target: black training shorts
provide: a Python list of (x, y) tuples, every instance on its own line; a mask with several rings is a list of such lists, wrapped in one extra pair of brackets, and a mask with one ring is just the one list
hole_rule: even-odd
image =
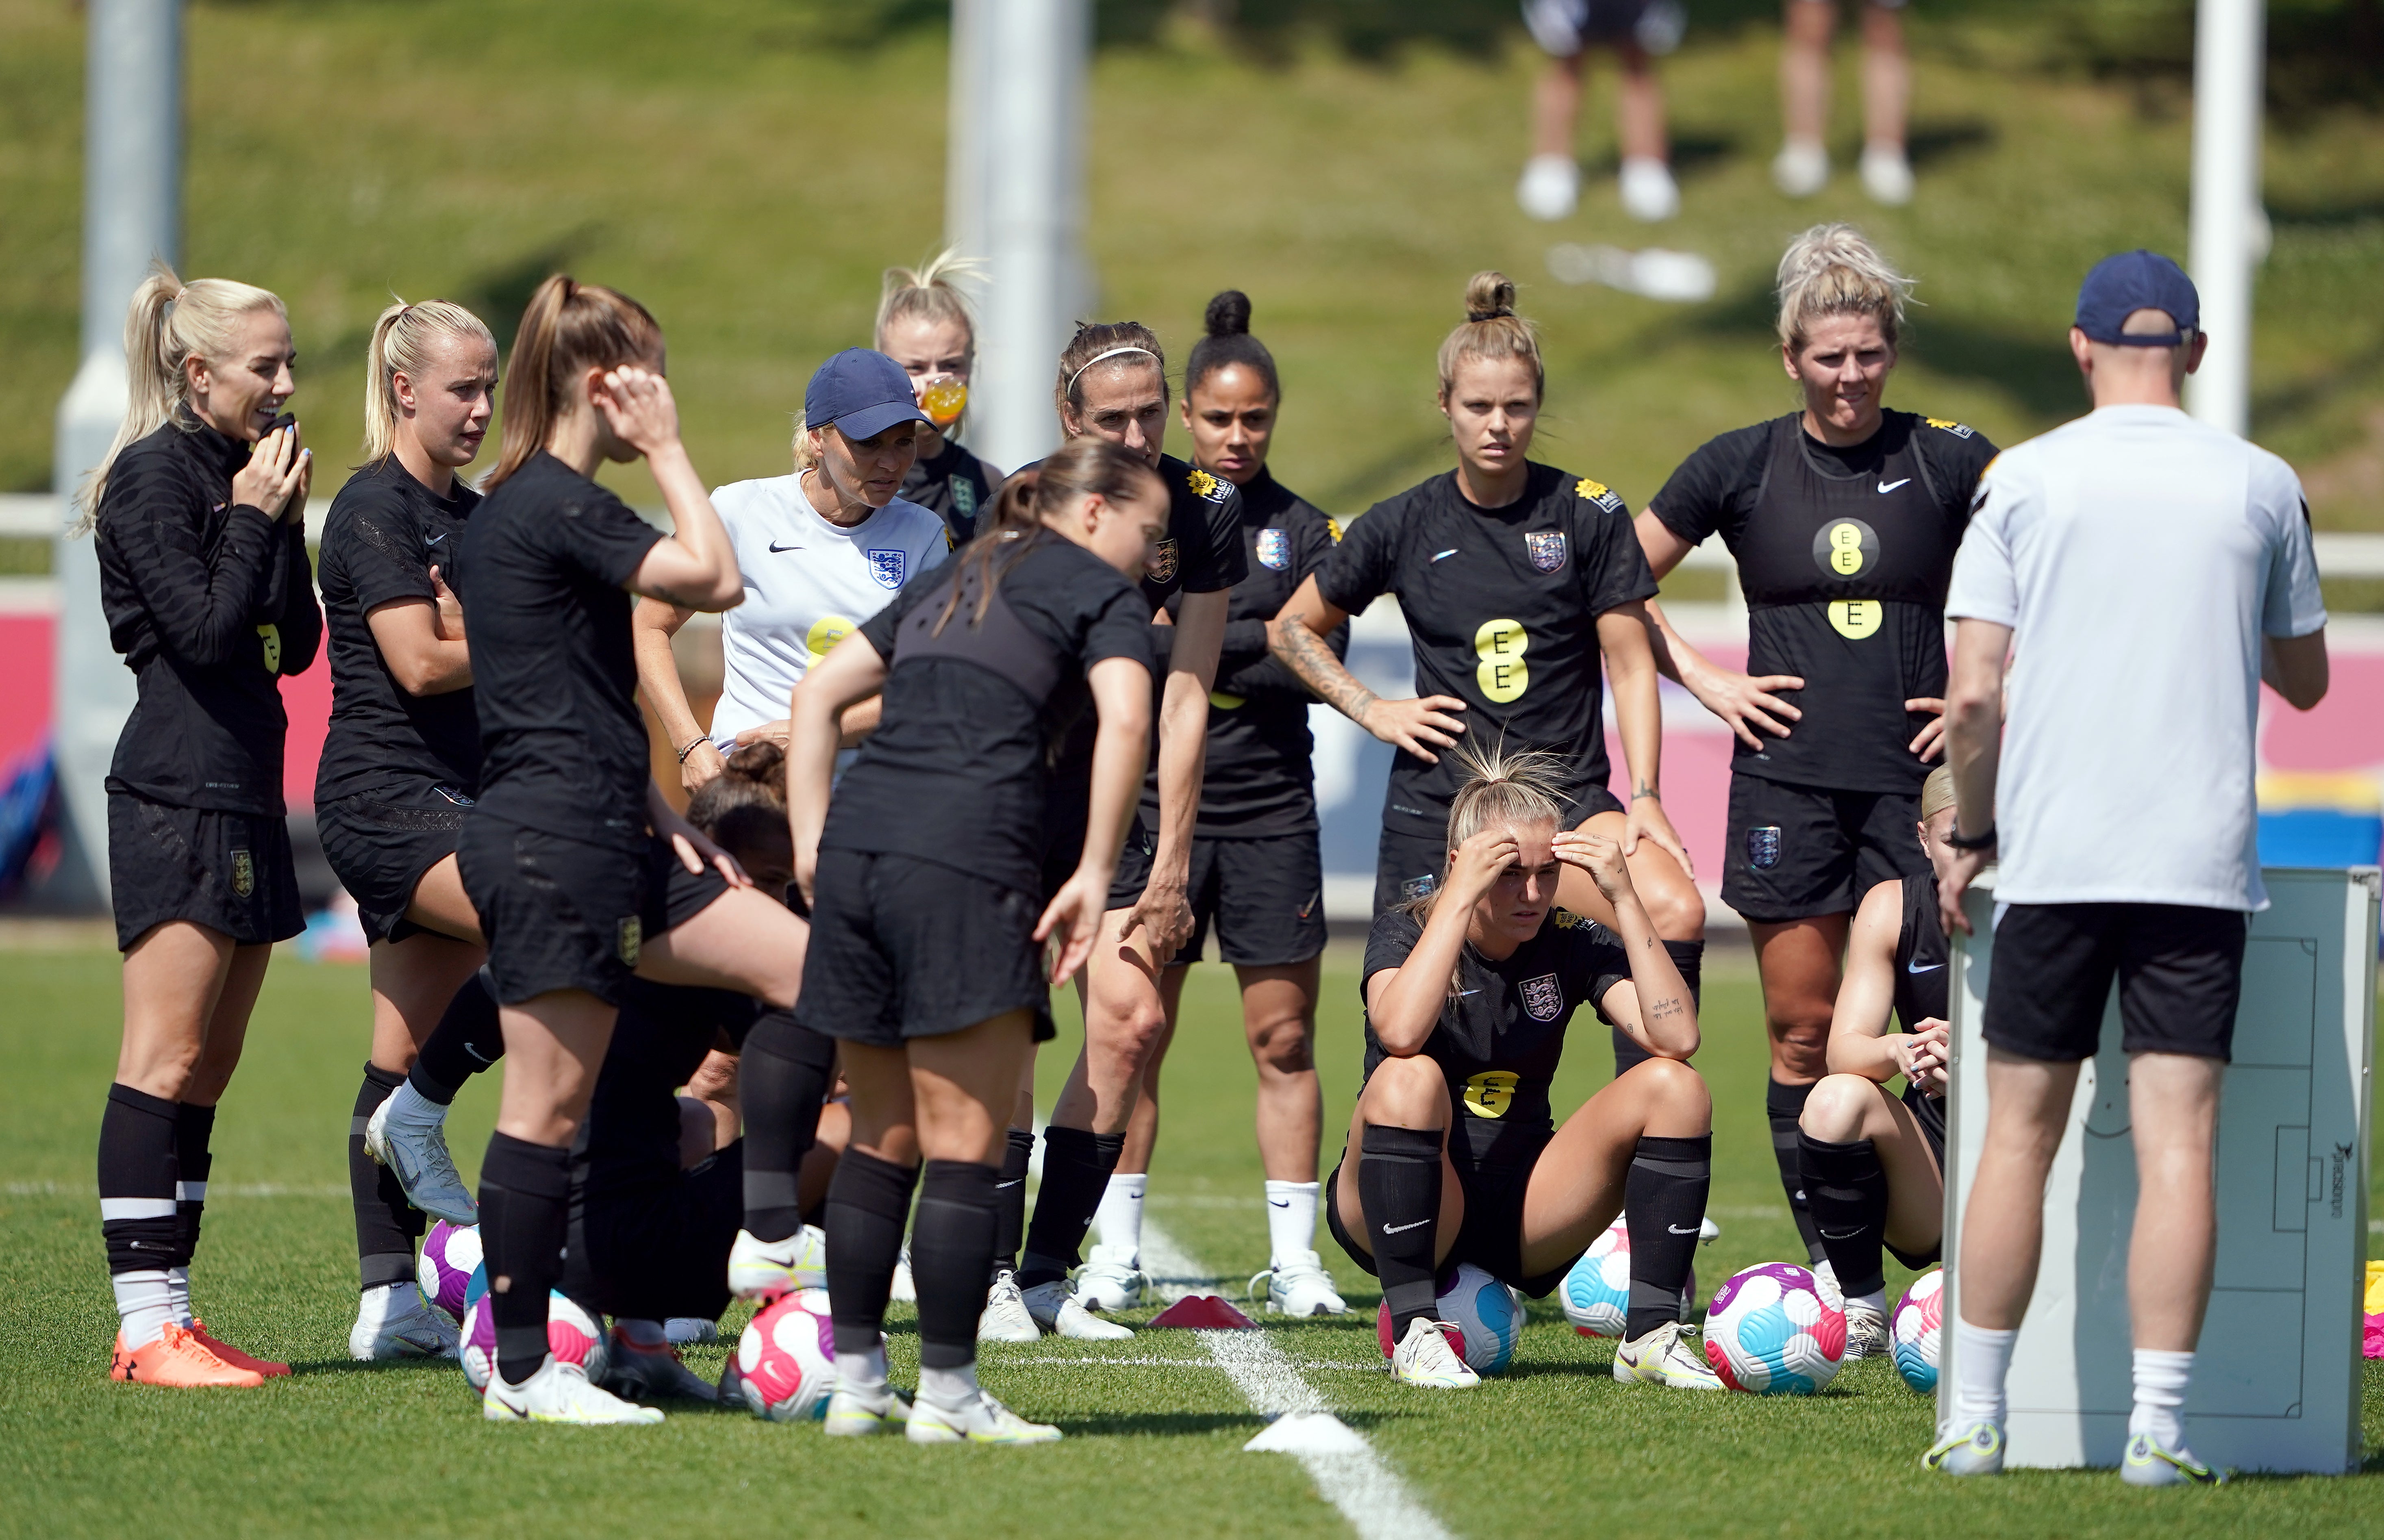
[[(1568, 1258), (1561, 1266), (1537, 1275), (1524, 1275), (1521, 1256), (1521, 1231), (1525, 1199), (1530, 1175), (1538, 1157), (1555, 1134), (1543, 1132), (1538, 1145), (1519, 1164), (1482, 1170), (1453, 1161), (1462, 1194), (1464, 1213), (1457, 1241), (1438, 1269), (1443, 1274), (1461, 1262), (1470, 1262), (1533, 1298), (1543, 1298), (1555, 1290), (1579, 1257)], [(1357, 1245), (1336, 1206), (1340, 1169), (1348, 1161), (1347, 1148), (1324, 1186), (1325, 1213), (1330, 1233), (1353, 1261), (1371, 1275), (1379, 1276), (1371, 1250)]]
[(107, 800), (109, 876), (118, 949), (125, 951), (155, 925), (173, 921), (188, 921), (226, 935), (237, 945), (270, 944), (301, 934), (304, 922), (287, 823), (282, 816), (177, 807), (111, 787)]
[[(1945, 1124), (1943, 1098), (1929, 1094), (1908, 1084), (1900, 1099), (1913, 1115), (1936, 1161), (1941, 1176), (1944, 1167)], [(1906, 1267), (1918, 1270), (1932, 1265), (1942, 1260), (1942, 1236), (1939, 1243), (1924, 1251), (1909, 1252), (1883, 1241), (1890, 1252)]]
[(599, 1170), (573, 1198), (564, 1292), (601, 1313), (657, 1322), (681, 1316), (715, 1321), (730, 1302), (725, 1265), (743, 1220), (741, 1140), (686, 1172), (656, 1173), (649, 1182), (614, 1181)]
[[(1156, 840), (1154, 832), (1138, 811), (1126, 830), (1105, 906), (1110, 911), (1130, 909), (1139, 902), (1154, 871)], [(1065, 861), (1061, 881), (1073, 873), (1082, 854), (1080, 847), (1052, 853)]]
[(2242, 911), (2148, 903), (2013, 904), (1996, 924), (1983, 1034), (1990, 1046), (2039, 1062), (2071, 1062), (2092, 1057), (2098, 1049), (2106, 1000), (2117, 978), (2125, 1053), (2163, 1052), (2229, 1060), (2249, 920)]
[(466, 822), (457, 849), (460, 875), (489, 943), (490, 967), (500, 1002), (514, 1005), (555, 989), (579, 989), (618, 1006), (623, 985), (634, 973), (643, 942), (684, 924), (727, 891), (726, 880), (710, 863), (700, 873), (689, 873), (667, 838), (649, 834), (644, 851), (633, 852), (528, 829), (477, 810)]
[(1918, 794), (1844, 791), (1786, 784), (1739, 772), (1731, 780), (1721, 900), (1750, 923), (1775, 923), (1852, 912), (1870, 888), (1882, 881), (1929, 875), (1930, 868), (1917, 835)]
[(1187, 897), (1195, 918), (1191, 938), (1173, 962), (1184, 965), (1201, 959), (1213, 921), (1222, 962), (1240, 966), (1274, 967), (1308, 962), (1322, 953), (1327, 938), (1322, 896), (1321, 854), (1317, 834), (1311, 833), (1249, 839), (1195, 839), (1191, 855)]
[(357, 903), (359, 920), (369, 941), (401, 941), (426, 930), (404, 917), (424, 874), (454, 851), (472, 799), (456, 789), (426, 781), (374, 798), (347, 798), (317, 806), (317, 825), (325, 856), (339, 882)]
[(1054, 1037), (1042, 946), (1032, 938), (1043, 907), (1033, 895), (942, 865), (903, 855), (830, 849), (820, 851), (813, 885), (812, 927), (796, 1014), (797, 1024), (826, 1036), (884, 1048), (900, 1048), (908, 1038), (949, 1035), (1016, 1009), (1031, 1012), (1037, 1042)]

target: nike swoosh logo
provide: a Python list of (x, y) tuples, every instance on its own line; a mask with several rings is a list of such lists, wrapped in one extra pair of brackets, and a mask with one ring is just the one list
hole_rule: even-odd
[(1889, 493), (1909, 482), (1911, 478), (1905, 478), (1893, 482), (1881, 482), (1877, 485), (1877, 491), (1881, 494)]
[(769, 544), (768, 549), (771, 553), (783, 553), (802, 549), (800, 545), (792, 544), (781, 546), (774, 541)]
[(1286, 1210), (1291, 1206), (1287, 1200), (1283, 1201), (1268, 1200), (1271, 1206)]
[(1861, 1234), (1861, 1230), (1859, 1228), (1841, 1233), (1833, 1233), (1821, 1228), (1819, 1232), (1824, 1239), (1836, 1240), (1846, 1240), (1854, 1238)]
[(1459, 998), (1463, 998), (1474, 995), (1482, 992), (1478, 989), (1471, 989), (1468, 990), (1463, 990), (1459, 992)]
[(1908, 962), (1906, 972), (1910, 975), (1919, 975), (1943, 968), (1947, 965), (1943, 962), (1923, 967), (1913, 962)]
[(1451, 548), (1434, 553), (1430, 559), (1431, 563), (1435, 564), (1448, 557), (1458, 553), (1458, 548)]
[(1381, 1232), (1385, 1235), (1395, 1235), (1434, 1223), (1434, 1219), (1429, 1218), (1397, 1226), (1384, 1225)]
[(444, 540), (447, 537), (445, 533), (425, 538), (425, 543), (429, 544), (436, 544)]
[(1668, 1224), (1668, 1233), (1674, 1235), (1688, 1236), (1694, 1236), (1701, 1233), (1699, 1227), (1691, 1227), (1685, 1228)]
[(473, 1045), (466, 1043), (464, 1049), (471, 1058), (484, 1066), (491, 1065), (497, 1062), (497, 1059), (484, 1055)]
[(1023, 1185), (1023, 1179), (1012, 1180), (1013, 1181), (997, 1183), (997, 1190), (1002, 1190)]

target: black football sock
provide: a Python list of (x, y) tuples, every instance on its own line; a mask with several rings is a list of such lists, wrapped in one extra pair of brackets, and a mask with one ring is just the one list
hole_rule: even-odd
[(803, 1222), (797, 1185), (802, 1157), (813, 1148), (823, 1101), (833, 1081), (836, 1040), (795, 1023), (791, 1010), (778, 1009), (764, 1012), (746, 1037), (739, 1063), (739, 1097), (744, 1129), (743, 1175), (744, 1227), (761, 1241), (778, 1241), (794, 1234)]
[(1871, 1140), (1835, 1144), (1800, 1134), (1799, 1143), (1804, 1180), (1818, 1234), (1841, 1290), (1847, 1299), (1884, 1290), (1882, 1247), (1889, 1194), (1886, 1175)]
[[(1702, 939), (1685, 941), (1665, 940), (1661, 944), (1680, 973), (1691, 994), (1693, 1004), (1701, 1009), (1701, 969), (1706, 942)], [(1620, 1026), (1610, 1028), (1617, 1078), (1653, 1056)]]
[(1360, 1190), (1377, 1275), (1384, 1288), (1384, 1304), (1392, 1315), (1392, 1344), (1404, 1342), (1411, 1321), (1433, 1318), (1436, 1311), (1435, 1259), (1438, 1218), (1443, 1191), (1442, 1131), (1409, 1129), (1369, 1123), (1363, 1126), (1359, 1175)]
[(996, 1186), (997, 1223), (991, 1268), (995, 1273), (1005, 1270), (1015, 1272), (1025, 1226), (1026, 1183), (1033, 1152), (1034, 1136), (1030, 1130), (1007, 1129), (1005, 1149)]
[(207, 1184), (212, 1163), (210, 1144), (217, 1109), (185, 1102), (175, 1105), (175, 1136), (177, 1161), (177, 1261), (173, 1264), (187, 1270), (192, 1261), (201, 1229)]
[(467, 978), (451, 1000), (430, 1037), (425, 1041), (406, 1079), (416, 1093), (437, 1105), (449, 1105), (466, 1080), (499, 1062), (504, 1051), (497, 1001), (486, 967)]
[(976, 1330), (985, 1304), (984, 1282), (996, 1243), (998, 1167), (979, 1163), (937, 1160), (925, 1161), (913, 1240), (913, 1271), (917, 1298), (922, 1369), (958, 1369), (974, 1362)]
[(103, 1218), (103, 1232), (111, 1274), (180, 1267), (180, 1225), (178, 1211), (177, 1105), (120, 1084), (112, 1084), (104, 1112), (97, 1153), (97, 1174)]
[(1794, 1221), (1812, 1262), (1823, 1261), (1826, 1255), (1813, 1218), (1803, 1177), (1799, 1146), (1801, 1116), (1812, 1085), (1788, 1086), (1772, 1079), (1768, 1082), (1766, 1103), (1776, 1162)]
[(1635, 1341), (1656, 1327), (1679, 1319), (1682, 1286), (1692, 1264), (1710, 1186), (1711, 1136), (1691, 1137), (1641, 1136), (1626, 1175), (1624, 1203), (1631, 1250), (1631, 1291), (1624, 1337)]
[(1018, 1282), (1024, 1288), (1064, 1278), (1069, 1269), (1080, 1264), (1079, 1250), (1124, 1148), (1124, 1134), (1104, 1135), (1050, 1124), (1044, 1130), (1044, 1164), (1034, 1213), (1028, 1226)]
[[(842, 1353), (870, 1353), (879, 1348), (883, 1323), (918, 1170), (888, 1161), (849, 1148), (837, 1164), (826, 1202), (826, 1271), (836, 1351)], [(974, 1285), (979, 1309), (983, 1302), (982, 1285)], [(914, 1251), (913, 1279), (920, 1275), (919, 1261)], [(970, 1336), (974, 1340), (975, 1320), (972, 1316)]]
[(415, 1241), (425, 1232), (425, 1216), (408, 1202), (393, 1171), (374, 1161), (366, 1149), (366, 1127), (374, 1112), (407, 1077), (366, 1063), (353, 1111), (348, 1144), (348, 1167), (357, 1241), (361, 1287), (367, 1289), (412, 1280), (416, 1273)]
[(532, 1144), (497, 1131), (491, 1135), (482, 1166), (478, 1197), (481, 1233), (501, 1375), (510, 1384), (519, 1385), (539, 1370), (548, 1353), (548, 1295), (561, 1277), (568, 1225), (569, 1149)]

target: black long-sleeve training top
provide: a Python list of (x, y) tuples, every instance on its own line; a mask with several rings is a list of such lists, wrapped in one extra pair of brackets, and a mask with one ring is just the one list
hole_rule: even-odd
[(102, 600), (112, 642), (139, 679), (139, 700), (119, 738), (107, 786), (175, 806), (280, 816), (286, 714), (277, 683), (280, 676), (304, 672), (316, 659), (322, 635), (302, 523), (279, 524), (255, 506), (232, 502), (232, 481), (253, 450), (185, 414), (123, 450), (111, 469), (95, 524)]

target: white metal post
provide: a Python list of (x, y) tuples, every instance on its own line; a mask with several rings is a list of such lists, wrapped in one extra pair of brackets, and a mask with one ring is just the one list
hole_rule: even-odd
[(2239, 435), (2248, 430), (2252, 276), (2261, 241), (2260, 175), (2265, 0), (2200, 0), (2196, 17), (2190, 266), (2200, 298), (2203, 326), (2210, 339), (2204, 362), (2188, 384), (2187, 404), (2194, 417)]

